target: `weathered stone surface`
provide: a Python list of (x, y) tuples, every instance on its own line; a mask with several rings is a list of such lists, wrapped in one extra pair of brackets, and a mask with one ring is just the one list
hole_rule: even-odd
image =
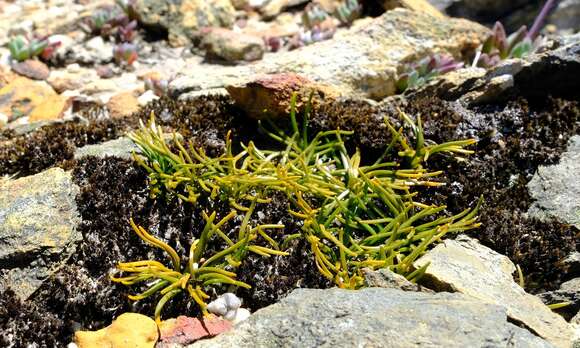
[(327, 103), (338, 98), (339, 92), (332, 87), (313, 82), (298, 74), (286, 73), (269, 75), (258, 76), (252, 81), (242, 85), (234, 85), (226, 87), (227, 91), (234, 100), (237, 106), (246, 111), (249, 116), (254, 118), (281, 117), (288, 116), (291, 109), (291, 98), (293, 93), (297, 94), (296, 103), (296, 108), (299, 110), (309, 101), (312, 95), (311, 105), (314, 107), (324, 99)]
[(67, 111), (71, 106), (72, 102), (70, 98), (60, 95), (53, 95), (55, 96), (50, 96), (44, 100), (33, 109), (29, 116), (29, 122), (48, 121), (52, 121), (62, 119)]
[(580, 28), (580, 0), (563, 0), (558, 3), (556, 8), (550, 15), (547, 20), (548, 23), (556, 25), (558, 29), (570, 29), (577, 32)]
[(430, 15), (442, 18), (446, 16), (441, 12), (434, 6), (426, 0), (383, 0), (382, 3), (383, 7), (387, 10), (393, 9), (397, 7), (401, 7), (406, 8), (410, 10), (424, 12)]
[(37, 60), (32, 60), (30, 59), (23, 62), (20, 62), (12, 65), (12, 69), (19, 74), (26, 77), (36, 80), (45, 80), (50, 76), (50, 71), (48, 67), (43, 63)]
[(570, 139), (567, 151), (563, 153), (558, 164), (550, 166), (540, 166), (532, 179), (528, 184), (528, 189), (531, 196), (535, 201), (531, 206), (529, 210), (529, 214), (541, 218), (554, 217), (564, 222), (580, 228), (580, 180), (578, 180), (578, 174), (580, 171), (580, 136), (574, 136)]
[(264, 41), (259, 37), (236, 32), (229, 29), (221, 28), (211, 28), (205, 32), (202, 40), (201, 45), (206, 51), (207, 58), (218, 58), (223, 59), (229, 62), (244, 61), (255, 61), (260, 59), (264, 56), (265, 46)]
[(0, 89), (0, 113), (7, 115), (9, 120), (13, 120), (20, 117), (29, 116), (32, 111), (39, 105), (46, 101), (50, 97), (58, 97), (56, 93), (47, 83), (43, 82), (34, 81), (24, 77), (18, 77)]
[(183, 46), (187, 45), (196, 32), (205, 27), (231, 27), (235, 19), (235, 9), (229, 0), (179, 0), (175, 1), (155, 0), (137, 0), (134, 5), (137, 12), (142, 23), (147, 26), (160, 28), (168, 31), (170, 43), (175, 46)]
[(559, 290), (542, 293), (537, 296), (546, 304), (554, 304), (567, 302), (570, 304), (556, 311), (565, 317), (568, 321), (577, 314), (580, 309), (580, 278), (576, 278), (566, 282), (561, 285)]
[(247, 320), (237, 325), (234, 329), (215, 338), (194, 343), (190, 348), (209, 347), (402, 347), (428, 346), (433, 347), (505, 347), (511, 344), (515, 347), (551, 347), (548, 343), (526, 331), (506, 321), (505, 309), (500, 306), (483, 303), (460, 294), (430, 294), (378, 288), (370, 288), (354, 291), (334, 288), (326, 290), (298, 289), (278, 303), (257, 311)]
[(135, 313), (124, 313), (117, 318), (111, 325), (103, 329), (96, 331), (77, 331), (74, 338), (75, 342), (79, 348), (101, 348), (105, 347), (114, 348), (154, 348), (159, 335), (157, 325), (154, 320), (146, 316)]
[(168, 319), (159, 324), (160, 336), (159, 341), (156, 348), (168, 348), (178, 344), (183, 345), (190, 344), (204, 338), (212, 337), (228, 331), (232, 328), (232, 323), (229, 321), (216, 316), (203, 317), (203, 321), (197, 318), (193, 318), (184, 316), (180, 316), (174, 319)]
[(88, 156), (95, 156), (101, 158), (112, 156), (119, 157), (125, 159), (132, 159), (132, 151), (139, 152), (138, 148), (128, 137), (122, 137), (120, 138), (108, 141), (98, 144), (87, 145), (77, 149), (74, 154), (74, 158), (78, 160)]
[(445, 52), (455, 56), (460, 56), (462, 51), (477, 47), (489, 31), (482, 26), (462, 19), (440, 19), (421, 12), (415, 12), (403, 9), (394, 9), (360, 27), (354, 28), (340, 36), (290, 52), (284, 52), (266, 56), (259, 62), (246, 66), (212, 68), (207, 66), (193, 66), (186, 70), (188, 75), (174, 80), (170, 85), (170, 90), (173, 95), (178, 95), (192, 91), (223, 87), (227, 85), (243, 83), (252, 79), (258, 74), (298, 73), (315, 81), (331, 85), (339, 90), (345, 96), (379, 99), (395, 93), (396, 89), (397, 71), (404, 63), (430, 54), (436, 51)]
[(107, 107), (112, 118), (120, 118), (128, 116), (135, 112), (139, 110), (140, 106), (137, 98), (133, 92), (129, 91), (120, 93), (111, 97), (107, 103)]
[(452, 291), (462, 293), (485, 302), (501, 305), (506, 308), (508, 317), (522, 324), (529, 329), (558, 347), (568, 347), (572, 341), (572, 330), (562, 317), (554, 313), (535, 296), (528, 294), (517, 284), (513, 280), (512, 275), (516, 270), (514, 264), (507, 258), (480, 244), (476, 240), (463, 236), (455, 240), (447, 240), (430, 251), (414, 263), (414, 267), (418, 268), (430, 263), (421, 281), (431, 288), (444, 291)]
[(266, 3), (266, 5), (259, 9), (265, 19), (270, 19), (280, 14), (285, 9), (293, 6), (297, 6), (305, 3), (310, 0), (271, 0)]
[(79, 189), (72, 181), (70, 174), (59, 168), (53, 168), (39, 174), (14, 180), (0, 181), (0, 288), (11, 287), (23, 300), (31, 295), (49, 275), (58, 269), (75, 249), (75, 243), (83, 238), (77, 228), (80, 221), (74, 199)]
[(363, 269), (363, 272), (365, 280), (365, 287), (375, 287), (384, 288), (399, 289), (405, 291), (419, 291), (428, 292), (432, 293), (433, 291), (417, 284), (415, 284), (407, 280), (404, 276), (397, 274), (393, 272), (385, 268), (374, 271), (370, 269)]

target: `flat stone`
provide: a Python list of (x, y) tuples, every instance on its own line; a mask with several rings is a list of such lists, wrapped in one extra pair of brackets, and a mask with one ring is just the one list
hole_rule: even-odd
[(47, 277), (61, 267), (75, 249), (76, 243), (83, 238), (77, 228), (80, 222), (75, 201), (79, 188), (72, 182), (71, 175), (59, 168), (53, 168), (32, 176), (0, 182), (0, 290), (10, 286), (21, 299), (25, 300), (38, 288)]
[(128, 347), (135, 348), (154, 348), (158, 338), (158, 327), (154, 320), (146, 316), (135, 313), (124, 313), (117, 318), (111, 325), (103, 329), (96, 331), (79, 331), (75, 332), (74, 340), (79, 348), (100, 348), (104, 347), (113, 348), (124, 348)]
[(458, 57), (466, 50), (476, 48), (490, 31), (481, 25), (463, 19), (437, 18), (423, 12), (417, 12), (404, 9), (396, 9), (388, 12), (364, 25), (356, 26), (331, 40), (322, 41), (290, 52), (285, 52), (264, 56), (264, 60), (245, 66), (192, 66), (185, 69), (186, 75), (170, 82), (170, 94), (175, 96), (192, 91), (244, 83), (252, 80), (258, 75), (284, 73), (295, 73), (300, 74), (314, 81), (330, 85), (338, 90), (345, 96), (375, 99), (379, 100), (396, 92), (397, 71), (407, 62), (427, 56), (436, 52), (445, 53)]
[(29, 116), (36, 107), (46, 101), (50, 97), (57, 97), (56, 93), (45, 81), (34, 81), (24, 77), (17, 77), (0, 89), (0, 112), (8, 116), (9, 121), (22, 117)]
[(77, 160), (90, 156), (93, 156), (101, 158), (110, 157), (117, 157), (125, 159), (132, 159), (132, 152), (139, 152), (138, 148), (128, 137), (123, 137), (98, 144), (87, 145), (76, 149), (73, 157)]
[(207, 58), (218, 58), (229, 62), (246, 61), (248, 62), (262, 59), (265, 49), (265, 45), (263, 39), (259, 37), (236, 32), (232, 30), (223, 28), (211, 28), (204, 33), (201, 45), (206, 51)]
[(572, 341), (572, 330), (564, 319), (550, 310), (538, 297), (528, 294), (513, 280), (512, 275), (516, 270), (514, 264), (506, 257), (480, 244), (474, 239), (462, 236), (456, 240), (447, 240), (437, 246), (414, 263), (415, 268), (419, 268), (429, 263), (421, 282), (430, 288), (442, 291), (452, 291), (462, 293), (484, 302), (504, 306), (510, 319), (523, 324), (526, 328), (558, 347), (569, 347)]
[(168, 348), (178, 344), (183, 345), (190, 344), (199, 340), (216, 336), (221, 333), (229, 331), (232, 327), (232, 322), (213, 315), (211, 315), (202, 319), (180, 316), (176, 318), (163, 321), (159, 324), (160, 336), (159, 341), (156, 348)]
[(375, 287), (384, 288), (399, 289), (405, 291), (415, 291), (434, 292), (431, 290), (426, 288), (408, 281), (404, 276), (397, 274), (390, 270), (385, 268), (374, 271), (370, 269), (366, 268), (362, 270), (365, 280), (365, 287)]
[(480, 302), (462, 294), (431, 294), (379, 288), (367, 288), (356, 291), (335, 288), (326, 290), (312, 289), (297, 289), (278, 303), (257, 311), (247, 320), (237, 325), (230, 331), (213, 338), (196, 342), (189, 348), (208, 347), (382, 347), (403, 348), (420, 346), (437, 347), (473, 347), (477, 346), (494, 347), (552, 347), (549, 343), (508, 322), (505, 307)]
[(19, 74), (26, 77), (36, 80), (46, 80), (50, 74), (50, 70), (45, 64), (40, 61), (30, 59), (25, 61), (17, 63), (12, 65), (12, 69)]
[(559, 164), (548, 166), (540, 166), (534, 176), (528, 184), (528, 190), (531, 196), (534, 201), (530, 207), (528, 213), (533, 216), (543, 219), (553, 217), (565, 223), (573, 225), (580, 229), (580, 180), (578, 180), (578, 173), (580, 173), (580, 136), (576, 135), (569, 140), (568, 148), (561, 156)]
[(137, 98), (133, 92), (123, 92), (118, 94), (111, 97), (107, 103), (107, 107), (112, 118), (120, 118), (128, 116), (139, 110), (140, 106)]

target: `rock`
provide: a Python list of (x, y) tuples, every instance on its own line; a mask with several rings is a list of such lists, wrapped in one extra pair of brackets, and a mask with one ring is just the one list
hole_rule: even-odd
[(140, 107), (138, 99), (135, 96), (133, 92), (124, 92), (111, 97), (107, 104), (108, 109), (112, 118), (120, 118), (128, 116), (135, 112), (139, 110)]
[(111, 62), (113, 59), (113, 43), (104, 41), (101, 36), (97, 36), (81, 44), (73, 45), (64, 53), (67, 57), (71, 57), (68, 60), (81, 64), (89, 65), (100, 64), (105, 64)]
[(378, 288), (367, 288), (357, 291), (333, 288), (325, 290), (311, 289), (297, 289), (278, 303), (257, 311), (247, 320), (237, 325), (230, 331), (212, 339), (200, 341), (188, 347), (378, 347), (388, 343), (388, 347), (411, 347), (423, 345), (432, 347), (503, 346), (510, 344), (517, 347), (550, 347), (548, 343), (507, 321), (504, 307), (479, 302), (461, 294), (430, 294)]
[(250, 311), (248, 309), (244, 308), (240, 308), (236, 311), (235, 316), (231, 321), (233, 325), (236, 325), (248, 319), (251, 315)]
[(182, 345), (190, 344), (199, 340), (215, 336), (228, 331), (233, 327), (231, 322), (215, 316), (204, 317), (202, 322), (199, 318), (193, 318), (184, 316), (180, 316), (175, 319), (171, 319), (163, 321), (159, 324), (160, 336), (159, 342), (156, 347), (161, 348), (172, 347), (177, 344)]
[(262, 59), (265, 49), (264, 41), (260, 37), (239, 33), (228, 29), (220, 28), (212, 28), (204, 33), (201, 45), (206, 51), (208, 58), (220, 58), (229, 62), (244, 61), (254, 61)]
[(403, 276), (395, 273), (385, 268), (374, 271), (370, 269), (366, 268), (362, 270), (363, 272), (365, 280), (365, 287), (374, 287), (395, 289), (399, 289), (405, 291), (416, 291), (433, 292), (432, 290), (422, 287), (409, 281)]
[(47, 121), (51, 121), (58, 120), (63, 118), (67, 110), (69, 110), (72, 104), (71, 98), (61, 95), (54, 95), (47, 98), (33, 109), (29, 116), (29, 122)]
[(559, 290), (546, 292), (537, 295), (546, 305), (567, 302), (571, 303), (569, 305), (557, 310), (556, 311), (562, 315), (565, 319), (569, 320), (577, 314), (580, 309), (580, 278), (576, 278), (562, 284)]
[(50, 71), (48, 67), (43, 62), (36, 60), (30, 59), (25, 61), (13, 64), (12, 69), (17, 73), (23, 76), (36, 80), (45, 80), (50, 76)]
[(74, 159), (79, 160), (85, 157), (92, 156), (103, 158), (112, 156), (127, 159), (132, 159), (132, 153), (134, 152), (139, 153), (139, 149), (128, 137), (122, 137), (117, 139), (111, 140), (98, 144), (86, 145), (77, 149), (74, 154)]
[(415, 12), (403, 9), (394, 9), (360, 27), (351, 29), (334, 39), (316, 43), (290, 52), (282, 52), (264, 57), (261, 61), (245, 66), (211, 68), (191, 66), (187, 71), (187, 76), (177, 78), (170, 83), (170, 93), (175, 96), (192, 91), (245, 83), (255, 79), (256, 75), (283, 73), (298, 73), (314, 81), (328, 84), (340, 91), (342, 95), (355, 98), (370, 98), (379, 100), (396, 92), (397, 71), (403, 68), (404, 63), (423, 57), (438, 51), (458, 57), (467, 50), (476, 48), (490, 30), (475, 23), (460, 19), (440, 19), (421, 12)]
[(259, 9), (264, 19), (272, 19), (278, 15), (287, 8), (304, 4), (308, 2), (308, 0), (270, 0), (264, 6)]
[(22, 117), (29, 116), (34, 109), (45, 101), (50, 97), (57, 97), (55, 91), (45, 82), (33, 81), (24, 77), (18, 77), (0, 89), (0, 112), (8, 116), (9, 121)]
[(137, 103), (138, 101), (139, 106), (144, 106), (148, 104), (150, 102), (159, 99), (159, 98), (155, 93), (153, 90), (148, 90), (143, 93), (137, 98)]
[(506, 95), (505, 92), (514, 87), (514, 76), (509, 74), (505, 74), (498, 76), (492, 78), (483, 85), (481, 89), (475, 90), (463, 96), (461, 99), (470, 105), (474, 105), (495, 102), (501, 100), (502, 96)]
[(575, 251), (566, 256), (562, 261), (562, 264), (569, 274), (576, 274), (580, 273), (580, 252), (576, 251)]
[(76, 331), (73, 339), (79, 348), (100, 348), (104, 347), (115, 348), (124, 348), (128, 347), (137, 348), (154, 348), (158, 338), (158, 327), (154, 320), (146, 316), (135, 313), (123, 313), (109, 326), (97, 331)]
[(234, 321), (238, 317), (237, 312), (241, 305), (241, 301), (235, 294), (231, 293), (224, 293), (216, 299), (207, 305), (207, 310), (211, 313), (221, 316), (225, 319), (230, 321)]
[(462, 293), (484, 302), (500, 305), (506, 308), (508, 317), (512, 320), (521, 323), (535, 333), (558, 347), (569, 347), (572, 337), (572, 331), (563, 318), (554, 313), (535, 296), (528, 294), (513, 280), (512, 275), (516, 270), (514, 264), (507, 258), (480, 244), (475, 240), (465, 236), (461, 236), (456, 240), (447, 240), (430, 251), (414, 263), (414, 267), (419, 268), (430, 263), (421, 281), (430, 288), (442, 291), (452, 291)]
[(402, 7), (413, 11), (417, 11), (424, 12), (430, 15), (441, 18), (446, 16), (434, 6), (426, 0), (383, 0), (382, 5), (385, 10), (391, 10), (398, 7)]
[(79, 188), (72, 182), (71, 175), (59, 168), (53, 168), (38, 174), (13, 180), (0, 181), (0, 290), (11, 287), (22, 300), (27, 299), (42, 283), (47, 277), (60, 268), (74, 251), (76, 243), (83, 239), (77, 227), (80, 222), (75, 201)]
[(170, 43), (174, 46), (186, 46), (199, 30), (205, 27), (224, 27), (228, 28), (232, 27), (235, 19), (235, 10), (230, 1), (231, 0), (177, 0), (173, 1), (157, 0), (137, 0), (134, 6), (139, 16), (140, 22), (147, 26), (164, 30), (168, 32)]
[(250, 117), (258, 118), (269, 117), (286, 117), (289, 115), (291, 108), (290, 100), (293, 93), (297, 93), (297, 101), (296, 106), (298, 110), (304, 107), (312, 94), (312, 105), (315, 106), (323, 100), (328, 102), (336, 99), (339, 93), (331, 87), (313, 82), (299, 75), (290, 73), (283, 73), (281, 74), (259, 76), (253, 81), (243, 85), (226, 87), (227, 91), (234, 100), (237, 106), (245, 110)]
[(559, 164), (548, 166), (540, 166), (534, 176), (527, 185), (529, 193), (534, 201), (530, 207), (528, 213), (533, 216), (543, 219), (553, 217), (559, 219), (565, 223), (573, 225), (580, 229), (580, 183), (576, 174), (580, 171), (580, 136), (576, 135), (569, 140), (568, 149), (561, 156)]
[(547, 23), (556, 25), (559, 30), (564, 30), (569, 29), (576, 32), (580, 29), (580, 0), (561, 0), (557, 6), (547, 19)]
[(467, 18), (485, 22), (493, 22), (528, 4), (529, 0), (429, 0), (430, 3), (440, 10), (445, 12), (451, 16)]

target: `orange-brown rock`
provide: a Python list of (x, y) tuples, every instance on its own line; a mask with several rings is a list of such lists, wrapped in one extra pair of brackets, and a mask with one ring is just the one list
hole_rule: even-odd
[(133, 92), (124, 92), (111, 97), (107, 103), (107, 107), (112, 118), (117, 118), (126, 117), (139, 110), (139, 103), (137, 98)]
[[(60, 97), (45, 81), (34, 81), (24, 77), (18, 77), (0, 89), (0, 113), (8, 116), (9, 121), (22, 117), (31, 116), (35, 119), (41, 119), (45, 120), (56, 119), (62, 117), (63, 108), (66, 106), (65, 97)], [(38, 111), (34, 109), (41, 107)]]
[(383, 0), (382, 5), (386, 10), (390, 10), (399, 7), (405, 8), (414, 11), (423, 12), (433, 16), (442, 18), (446, 16), (442, 13), (430, 3), (426, 0)]
[(296, 101), (296, 106), (298, 110), (302, 110), (312, 96), (312, 107), (315, 107), (323, 101), (331, 101), (336, 99), (339, 94), (334, 88), (318, 83), (316, 83), (300, 75), (292, 73), (282, 73), (261, 76), (244, 84), (228, 86), (226, 88), (230, 95), (235, 101), (236, 105), (245, 111), (249, 116), (254, 118), (283, 117), (289, 115), (291, 108), (291, 97), (295, 92), (297, 96)]

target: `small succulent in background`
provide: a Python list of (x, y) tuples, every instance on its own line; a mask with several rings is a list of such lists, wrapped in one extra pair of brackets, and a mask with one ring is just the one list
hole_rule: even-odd
[(116, 0), (115, 2), (122, 10), (125, 14), (130, 20), (137, 20), (138, 18), (138, 13), (135, 7), (136, 0)]
[(551, 10), (556, 4), (558, 0), (548, 0), (545, 4), (535, 20), (531, 30), (528, 31), (526, 26), (523, 26), (515, 32), (508, 36), (502, 23), (496, 21), (491, 33), (477, 52), (472, 65), (488, 68), (496, 65), (502, 60), (514, 58), (521, 58), (535, 52), (539, 47), (542, 41), (542, 37), (539, 34), (545, 20)]
[(31, 58), (38, 57), (44, 60), (49, 60), (56, 49), (61, 44), (59, 41), (51, 42), (46, 37), (29, 39), (22, 35), (18, 35), (10, 40), (8, 47), (10, 51), (11, 57), (15, 60), (20, 62)]
[(145, 89), (153, 91), (155, 95), (160, 97), (168, 94), (169, 88), (169, 84), (172, 80), (172, 78), (166, 79), (161, 77), (153, 76), (148, 77), (144, 78)]
[(116, 63), (121, 66), (130, 66), (138, 59), (137, 45), (125, 42), (115, 46), (113, 54)]
[(80, 25), (82, 29), (91, 34), (95, 35), (99, 35), (105, 38), (113, 37), (119, 42), (132, 42), (136, 36), (137, 22), (130, 13), (132, 6), (124, 7), (119, 5), (117, 6), (108, 6), (99, 8), (90, 16), (81, 21)]
[(302, 14), (302, 24), (307, 28), (311, 29), (322, 24), (322, 23), (330, 18), (330, 15), (316, 3), (310, 2), (305, 8)]
[(342, 25), (349, 25), (356, 19), (360, 18), (362, 14), (362, 6), (358, 0), (346, 0), (338, 6), (335, 11), (334, 16), (340, 21)]
[(403, 93), (406, 89), (419, 87), (435, 77), (457, 69), (462, 68), (464, 64), (455, 60), (452, 56), (444, 54), (436, 54), (429, 57), (427, 57), (415, 63), (409, 64), (405, 67), (403, 75), (401, 74), (396, 84), (398, 93)]

